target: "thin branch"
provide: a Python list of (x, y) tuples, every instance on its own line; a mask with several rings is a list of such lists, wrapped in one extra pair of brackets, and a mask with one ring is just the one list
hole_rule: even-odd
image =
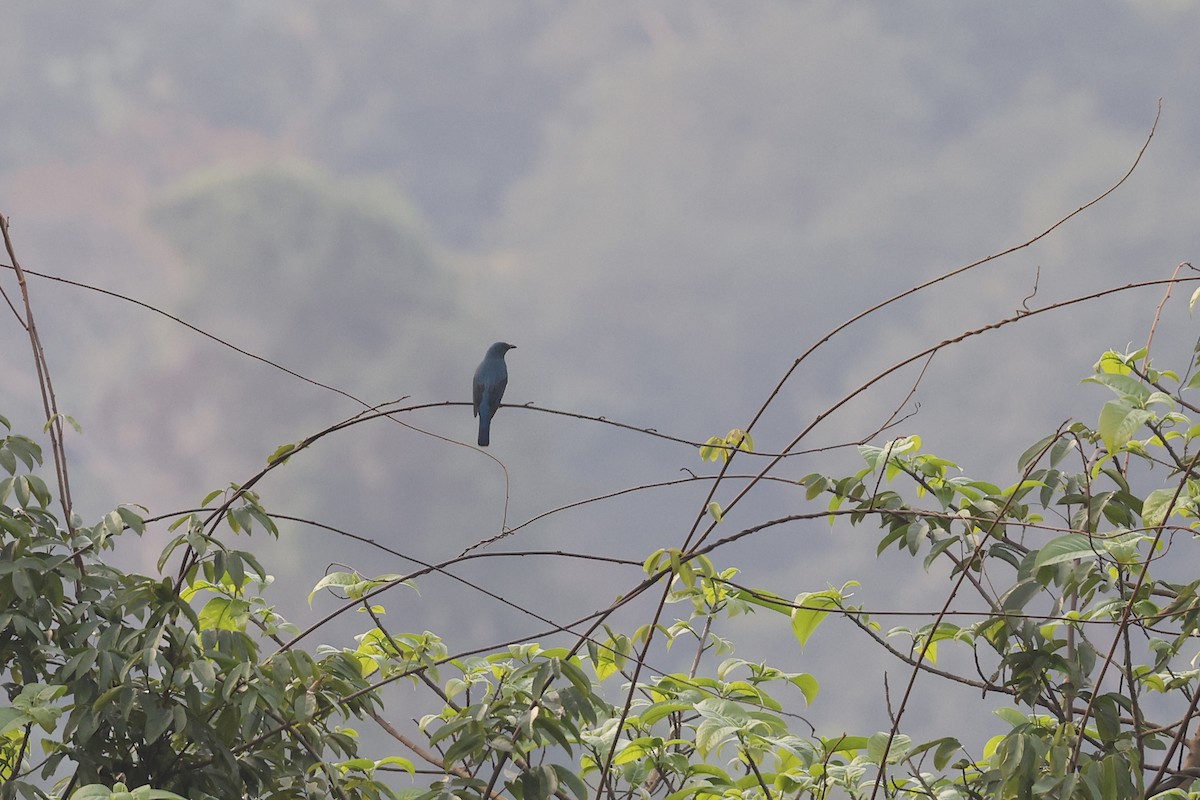
[[(1093, 682), (1096, 687), (1101, 685), (1109, 667), (1114, 662), (1116, 650), (1122, 638), (1122, 634), (1131, 623), (1134, 615), (1133, 609), (1139, 595), (1139, 591), (1149, 574), (1150, 559), (1147, 559), (1141, 566), (1128, 600), (1123, 605), (1117, 631), (1101, 665), (1099, 673)], [(1177, 506), (1181, 495), (1188, 482), (1186, 475), (1177, 483), (1174, 494), (1166, 505), (1163, 515), (1163, 523), (1158, 526), (1149, 548), (1150, 553), (1156, 550), (1165, 532), (1165, 522)], [(1083, 717), (1079, 722), (1081, 730), (1090, 716), (1099, 693), (1093, 692)], [(1077, 764), (1081, 752), (1083, 740), (1081, 736), (1076, 742), (1071, 759), (1072, 766)], [(1189, 472), (1200, 460), (1199, 450), (1189, 466)], [(1171, 755), (1169, 750), (1167, 758)]]
[[(892, 745), (899, 731), (900, 722), (906, 710), (920, 672), (919, 665), (925, 658), (927, 648), (921, 648), (916, 656), (917, 666), (912, 667), (896, 716), (879, 760), (880, 766), (872, 790), (872, 798), (876, 797), (882, 786), (886, 771), (887, 757)], [(1012, 494), (996, 515), (996, 520), (983, 530), (974, 553), (966, 560), (969, 562), (980, 556), (988, 544), (995, 526), (1007, 515), (1009, 507), (1015, 502), (1016, 495)], [(954, 583), (943, 605), (931, 624), (931, 629), (936, 631), (945, 618), (951, 605), (963, 583), (969, 570), (963, 569)], [(1058, 437), (1056, 436), (1045, 445), (1040, 453), (1028, 463), (1019, 482), (1026, 481), (1036, 465), (1049, 450)]]
[[(366, 713), (387, 733), (410, 750), (419, 757), (440, 770), (444, 773), (449, 773), (469, 781), (473, 777), (467, 770), (458, 765), (448, 765), (436, 754), (424, 749), (421, 745), (398, 730), (377, 712), (368, 708)], [(495, 800), (503, 800), (504, 795), (492, 792), (487, 795)]]
[[(0, 230), (12, 269), (16, 275), (24, 310), (23, 324), (29, 336), (46, 419), (46, 425), (50, 438), (60, 502), (63, 510), (63, 522), (70, 540), (74, 538), (75, 530), (67, 460), (64, 443), (65, 429), (63, 416), (59, 413), (47, 358), (36, 325), (25, 272), (20, 265), (10, 236), (8, 219), (0, 213)], [(84, 572), (82, 556), (76, 555), (75, 564), (81, 576)]]
[(1161, 98), (1157, 105), (1156, 114), (1149, 133), (1133, 162), (1123, 176), (1103, 192), (1026, 241), (957, 268), (897, 294), (853, 316), (827, 333), (804, 352), (785, 373), (753, 419), (747, 430), (752, 429), (798, 367), (814, 352), (835, 336), (864, 318), (900, 300), (920, 292), (936, 284), (952, 278), (990, 262), (1027, 248), (1049, 235), (1072, 219), (1103, 200), (1122, 186), (1137, 168), (1155, 133), (1161, 115), (1162, 103)]

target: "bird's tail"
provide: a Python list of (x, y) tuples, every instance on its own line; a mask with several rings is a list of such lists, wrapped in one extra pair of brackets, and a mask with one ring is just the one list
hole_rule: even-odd
[(490, 420), (485, 415), (481, 415), (479, 423), (478, 441), (478, 445), (482, 447), (487, 447), (490, 442)]

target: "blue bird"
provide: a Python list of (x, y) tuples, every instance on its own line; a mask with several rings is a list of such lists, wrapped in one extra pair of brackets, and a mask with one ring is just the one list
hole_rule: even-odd
[(496, 342), (490, 346), (483, 360), (475, 371), (473, 382), (473, 412), (479, 419), (478, 446), (485, 447), (489, 445), (491, 420), (499, 407), (507, 384), (508, 374), (504, 357), (507, 351), (516, 347), (504, 342)]

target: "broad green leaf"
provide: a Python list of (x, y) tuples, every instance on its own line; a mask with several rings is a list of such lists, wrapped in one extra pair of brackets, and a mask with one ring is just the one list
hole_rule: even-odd
[(640, 737), (626, 743), (615, 757), (613, 764), (618, 765), (624, 765), (644, 758), (648, 756), (652, 756), (662, 750), (664, 741), (661, 737)]
[(553, 764), (553, 768), (560, 784), (565, 784), (570, 790), (573, 796), (580, 800), (586, 800), (590, 795), (587, 785), (571, 770), (561, 765)]
[(1051, 468), (1057, 467), (1067, 453), (1079, 448), (1079, 442), (1074, 436), (1063, 436), (1051, 447), (1050, 454), (1050, 464)]
[(821, 738), (822, 752), (829, 755), (840, 753), (854, 754), (868, 746), (869, 741), (868, 737), (843, 735), (829, 738)]
[(158, 739), (170, 725), (173, 719), (171, 708), (160, 707), (147, 709), (143, 736), (146, 742), (151, 743)]
[(887, 733), (882, 732), (870, 735), (867, 746), (867, 757), (874, 764), (883, 763), (885, 751), (888, 763), (895, 763), (903, 759), (911, 748), (911, 738), (900, 733), (892, 737)]
[(31, 721), (30, 717), (20, 710), (10, 707), (0, 708), (0, 735), (6, 734), (10, 731), (16, 730), (23, 727)]
[(724, 441), (719, 437), (713, 436), (708, 439), (704, 445), (699, 448), (700, 457), (706, 461), (716, 461), (724, 457), (725, 453), (722, 447)]
[(623, 636), (610, 639), (602, 645), (597, 645), (589, 648), (593, 667), (598, 679), (602, 681), (615, 674), (624, 668), (630, 648), (629, 640)]
[(1021, 611), (1028, 602), (1042, 591), (1042, 586), (1035, 579), (1027, 579), (1015, 585), (1002, 596), (1002, 610), (1009, 612)]
[(999, 747), (1006, 740), (1006, 734), (997, 734), (989, 739), (984, 745), (982, 753), (984, 759), (989, 760), (993, 758)]
[(244, 631), (249, 621), (249, 605), (246, 601), (222, 597), (211, 598), (200, 611), (199, 617), (202, 630), (211, 630)]
[(1124, 401), (1109, 401), (1104, 406), (1099, 417), (1099, 432), (1109, 453), (1115, 453), (1121, 450), (1144, 423), (1154, 418), (1153, 412), (1133, 407)]
[(145, 525), (142, 517), (134, 511), (126, 506), (118, 506), (116, 512), (120, 517), (124, 524), (137, 534), (142, 535), (145, 530)]
[(813, 675), (804, 673), (792, 677), (788, 680), (800, 689), (804, 695), (807, 705), (811, 706), (817, 697), (820, 688), (819, 683)]
[(992, 712), (997, 716), (1009, 723), (1011, 726), (1016, 727), (1026, 724), (1030, 721), (1029, 717), (1017, 709), (1010, 707), (1002, 707)]
[(1140, 403), (1145, 402), (1149, 397), (1152, 391), (1138, 379), (1129, 374), (1124, 374), (1112, 372), (1103, 372), (1088, 378), (1084, 378), (1084, 382), (1098, 383), (1107, 387), (1123, 399), (1132, 398)]
[(1132, 359), (1136, 354), (1129, 356), (1110, 350), (1102, 354), (1099, 360), (1093, 367), (1095, 372), (1100, 373), (1126, 375), (1132, 371), (1126, 362)]
[(794, 602), (796, 606), (791, 613), (791, 620), (793, 632), (797, 639), (803, 647), (829, 612), (820, 609), (837, 609), (840, 598), (840, 594), (834, 590), (827, 590), (822, 592), (804, 593), (798, 594)]
[(298, 446), (294, 443), (290, 443), (279, 446), (267, 459), (268, 465), (278, 462), (286, 462), (287, 458)]
[(313, 588), (308, 597), (308, 601), (310, 606), (315, 595), (327, 588), (341, 588), (344, 590), (348, 587), (362, 583), (363, 578), (356, 573), (340, 571), (327, 574)]
[(752, 733), (766, 735), (785, 732), (786, 727), (778, 716), (764, 712), (752, 711), (732, 701), (714, 698), (708, 698), (696, 704), (695, 709), (702, 719), (696, 729), (695, 737), (696, 747), (703, 753), (717, 752), (725, 743), (739, 739), (743, 734)]
[(805, 496), (807, 500), (813, 500), (829, 488), (833, 484), (826, 476), (814, 473), (807, 476), (801, 481), (801, 485), (806, 487)]
[(791, 616), (793, 610), (788, 602), (784, 598), (764, 590), (747, 591), (739, 590), (733, 592), (733, 596), (745, 602), (783, 614)]
[(937, 770), (944, 770), (954, 754), (961, 750), (962, 746), (958, 739), (951, 737), (947, 737), (939, 741), (934, 758), (934, 765)]
[(1057, 537), (1044, 545), (1038, 553), (1034, 565), (1036, 569), (1070, 560), (1092, 558), (1105, 551), (1105, 542), (1101, 539), (1094, 539), (1083, 534), (1073, 533)]
[(400, 756), (389, 756), (375, 762), (375, 768), (387, 765), (394, 765), (406, 771), (411, 775), (415, 775), (415, 764), (410, 760)]
[(677, 713), (686, 711), (690, 711), (693, 707), (693, 703), (667, 702), (659, 702), (651, 705), (640, 712), (639, 717), (645, 725), (652, 725), (673, 713)]
[(1029, 447), (1024, 451), (1018, 459), (1017, 465), (1019, 470), (1024, 471), (1034, 460), (1042, 455), (1045, 451), (1051, 447), (1051, 443), (1055, 440), (1057, 434), (1053, 434), (1040, 440)]
[(1004, 498), (1015, 496), (1019, 501), (1026, 493), (1034, 488), (1044, 487), (1046, 485), (1043, 481), (1028, 479), (1003, 489), (1001, 494)]
[(1184, 494), (1175, 487), (1154, 489), (1144, 500), (1141, 514), (1144, 526), (1155, 529), (1164, 523), (1170, 511), (1178, 509)]

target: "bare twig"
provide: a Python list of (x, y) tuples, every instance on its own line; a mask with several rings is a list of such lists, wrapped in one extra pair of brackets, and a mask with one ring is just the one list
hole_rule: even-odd
[[(64, 444), (65, 428), (63, 416), (59, 413), (46, 354), (36, 326), (25, 273), (18, 261), (10, 235), (8, 219), (0, 213), (0, 230), (11, 265), (16, 275), (24, 310), (23, 324), (29, 336), (46, 419), (46, 428), (49, 434), (64, 523), (69, 539), (74, 537), (75, 527), (69, 480), (68, 467)], [(85, 572), (81, 555), (75, 555), (75, 564), (81, 575)]]

